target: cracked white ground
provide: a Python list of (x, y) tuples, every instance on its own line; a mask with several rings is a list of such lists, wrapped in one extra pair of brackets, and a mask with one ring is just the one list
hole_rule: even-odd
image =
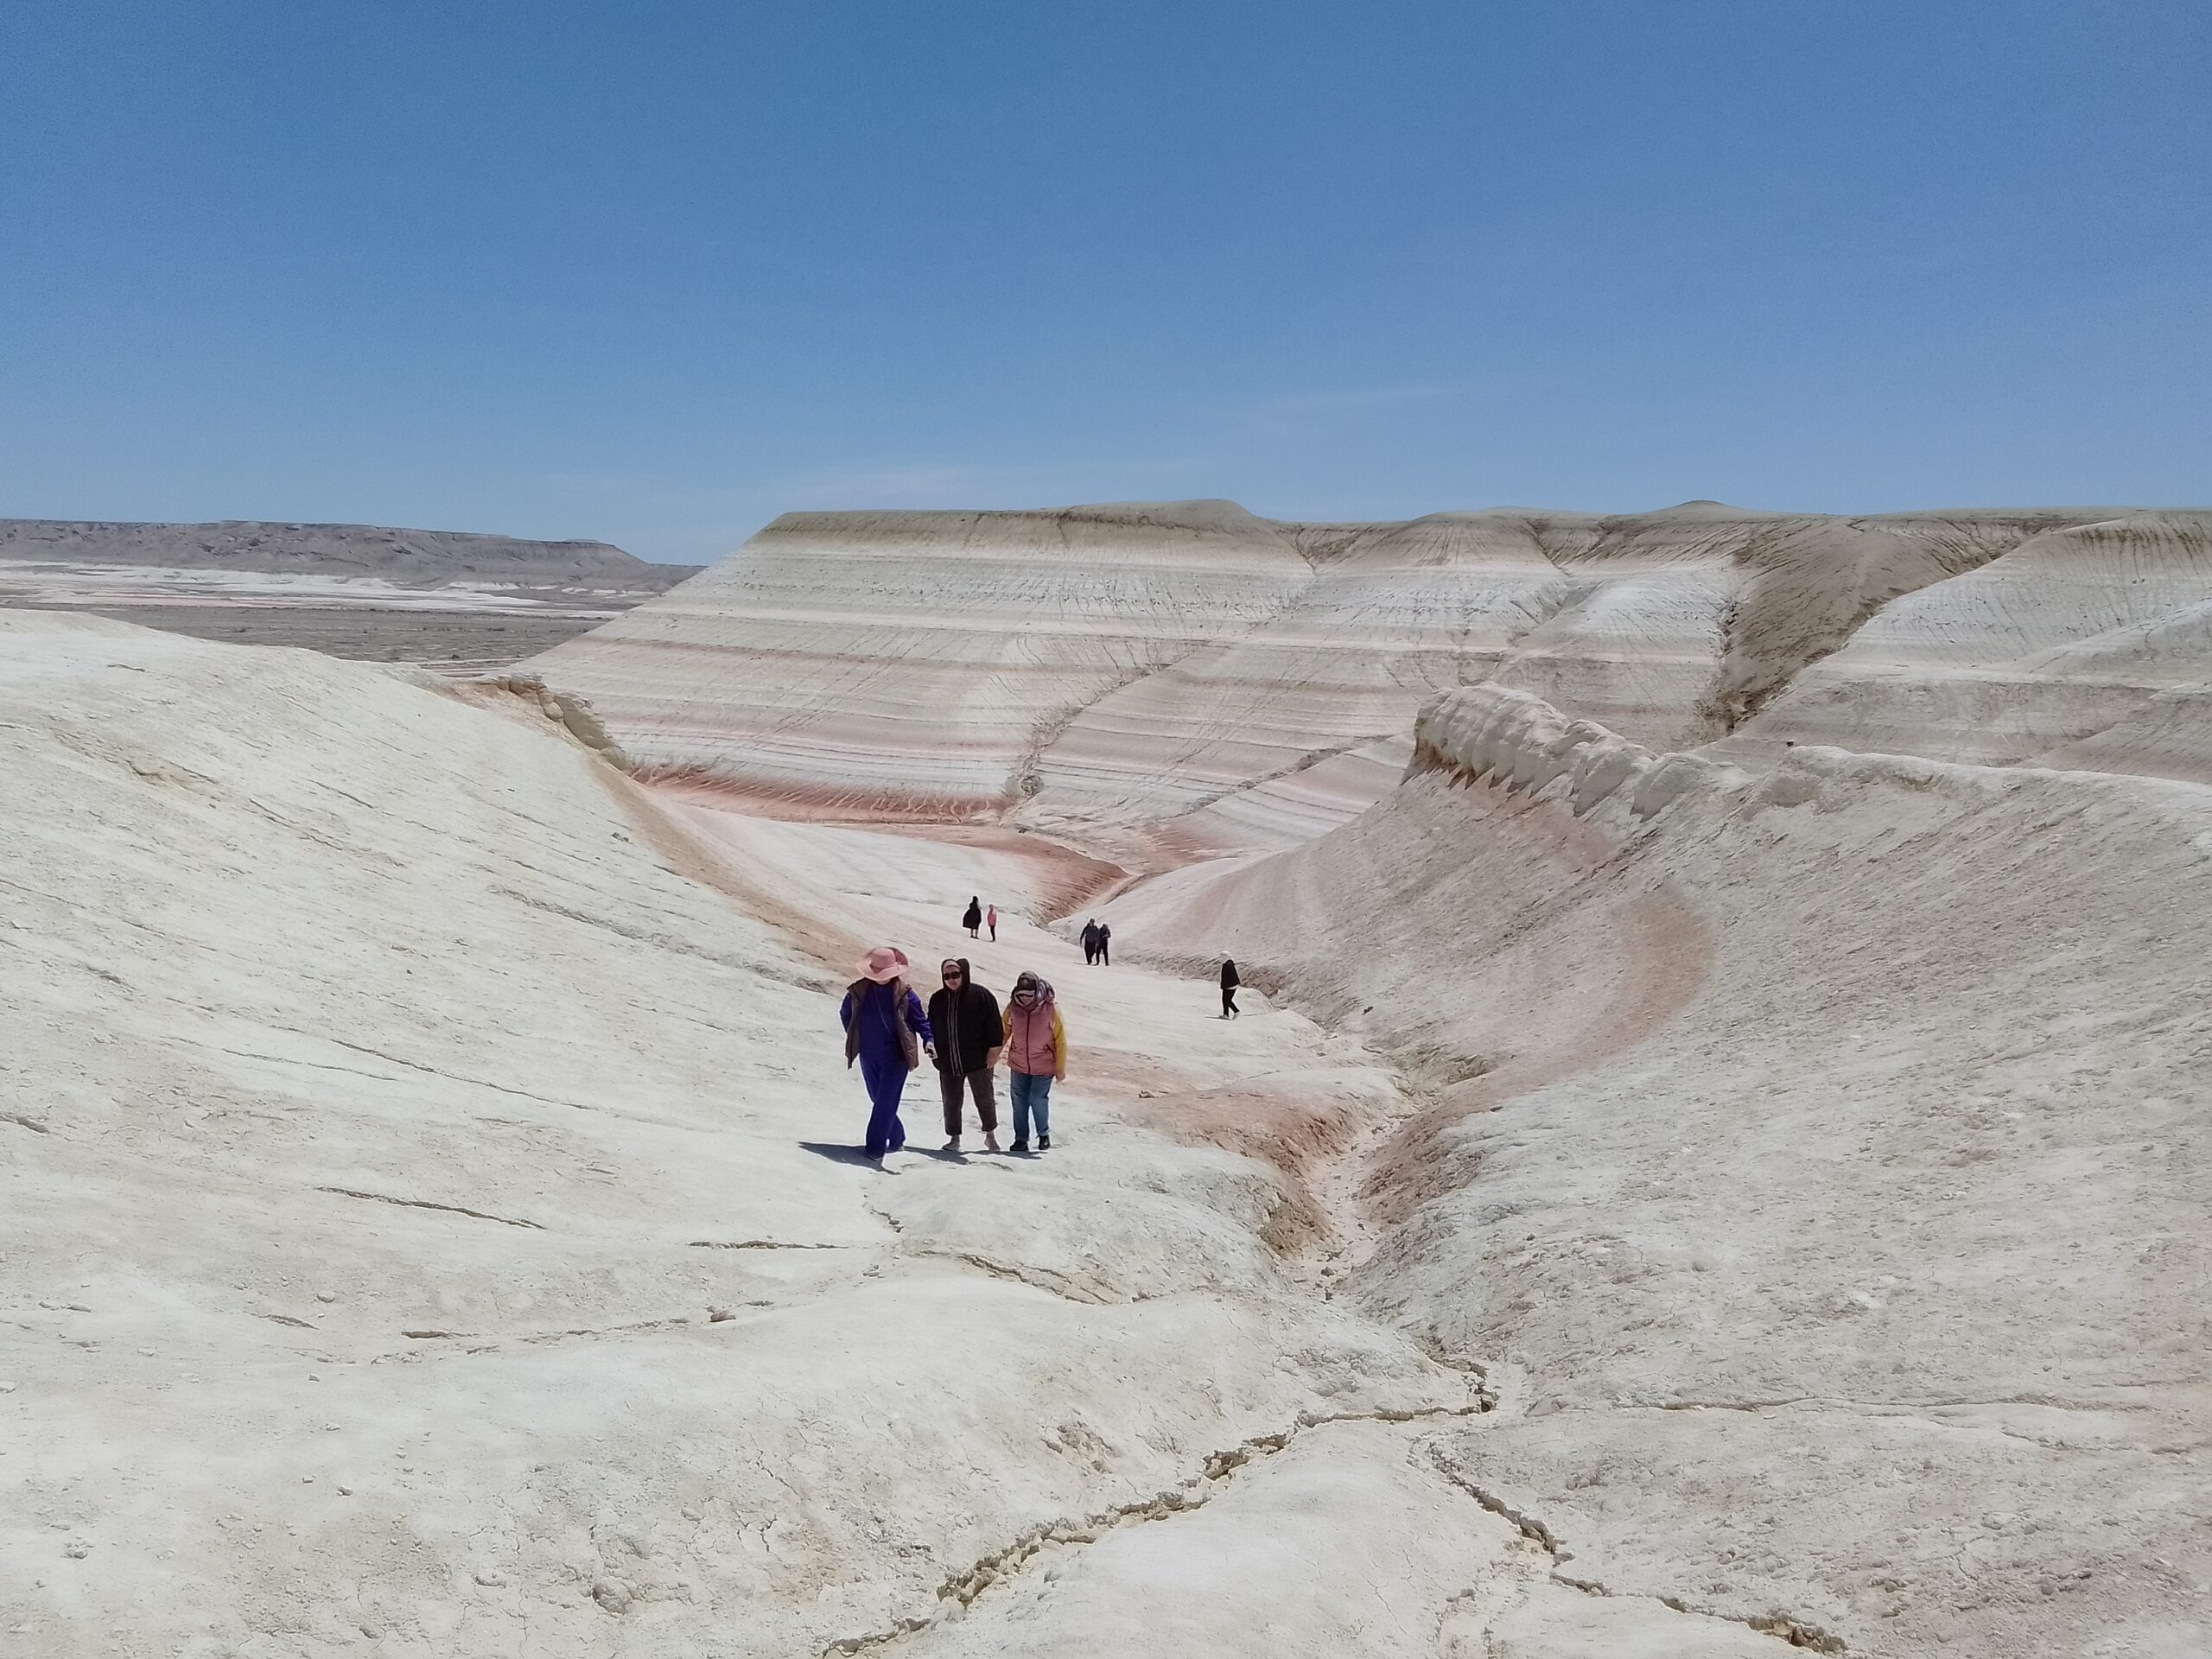
[[(647, 793), (524, 703), (301, 653), (220, 647), (85, 619), (0, 612), (0, 1651), (37, 1656), (1294, 1655), (1607, 1659), (1834, 1651), (2181, 1659), (2212, 1645), (2206, 1436), (2202, 950), (2212, 810), (2196, 785), (1801, 759), (1761, 780), (1584, 739), (1571, 774), (1542, 704), (1463, 699), (1397, 797), (1310, 848), (1173, 874), (1118, 900), (1113, 969), (1022, 918), (1068, 879), (1041, 842), (754, 821)], [(995, 988), (1033, 966), (1058, 983), (1074, 1048), (1046, 1156), (849, 1160), (866, 1109), (836, 1032), (842, 965), (880, 938), (931, 964), (963, 954)], [(1243, 1020), (1224, 1023), (1208, 980), (1128, 963), (1141, 942), (1195, 962), (1218, 939), (1330, 1029), (1247, 984)], [(912, 1146), (941, 1139), (928, 1075), (907, 1096)], [(995, 945), (955, 925), (977, 891), (1007, 916)]]

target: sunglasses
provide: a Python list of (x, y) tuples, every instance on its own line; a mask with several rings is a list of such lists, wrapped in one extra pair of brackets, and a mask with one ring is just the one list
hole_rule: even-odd
[(947, 982), (961, 980), (965, 976), (957, 969), (945, 972), (943, 976)]

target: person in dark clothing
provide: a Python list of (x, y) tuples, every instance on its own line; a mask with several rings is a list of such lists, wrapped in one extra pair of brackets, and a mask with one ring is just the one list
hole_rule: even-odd
[(863, 960), (841, 1007), (848, 1065), (859, 1065), (872, 1106), (863, 1147), (868, 1159), (876, 1162), (904, 1147), (906, 1135), (898, 1115), (908, 1074), (918, 1067), (921, 1051), (930, 1049), (933, 1058), (932, 1033), (921, 1003), (903, 977), (909, 961), (903, 951), (889, 946), (874, 948)]
[(1102, 965), (1110, 965), (1110, 925), (1102, 923), (1097, 925), (1096, 940), (1097, 963)]
[(962, 924), (970, 934), (971, 938), (979, 937), (979, 930), (984, 918), (979, 895), (971, 896), (971, 900), (962, 918)]
[(932, 995), (928, 1006), (928, 1023), (935, 1037), (934, 1060), (939, 1077), (947, 1139), (944, 1150), (960, 1151), (963, 1088), (972, 1095), (989, 1152), (999, 1152), (995, 1077), (1002, 1047), (1004, 1027), (999, 1003), (988, 989), (974, 982), (969, 963), (965, 959), (946, 959), (941, 965), (942, 988)]
[(1080, 937), (1085, 957), (1086, 963), (1095, 965), (1098, 953), (1099, 925), (1095, 918), (1087, 920)]
[(1223, 1005), (1222, 1019), (1235, 1019), (1239, 1014), (1235, 998), (1241, 979), (1233, 959), (1224, 959), (1220, 976), (1220, 984)]

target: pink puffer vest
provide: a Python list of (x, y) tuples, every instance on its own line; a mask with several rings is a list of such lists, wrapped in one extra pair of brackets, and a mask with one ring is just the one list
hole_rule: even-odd
[(1005, 1048), (1005, 1060), (1013, 1071), (1033, 1075), (1052, 1076), (1058, 1069), (1053, 1029), (1056, 1007), (1049, 987), (1033, 1007), (1026, 1010), (1009, 1000), (1006, 1008), (1007, 1039)]

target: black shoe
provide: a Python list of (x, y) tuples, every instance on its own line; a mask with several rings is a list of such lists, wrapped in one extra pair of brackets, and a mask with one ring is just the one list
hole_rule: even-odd
[(1027, 1140), (1017, 1138), (1011, 1143), (1010, 1151), (1015, 1154), (1027, 1154), (1030, 1149)]
[(1039, 1151), (1049, 1149), (1051, 1145), (1049, 1134), (1040, 1134), (1038, 1138), (1038, 1147)]

